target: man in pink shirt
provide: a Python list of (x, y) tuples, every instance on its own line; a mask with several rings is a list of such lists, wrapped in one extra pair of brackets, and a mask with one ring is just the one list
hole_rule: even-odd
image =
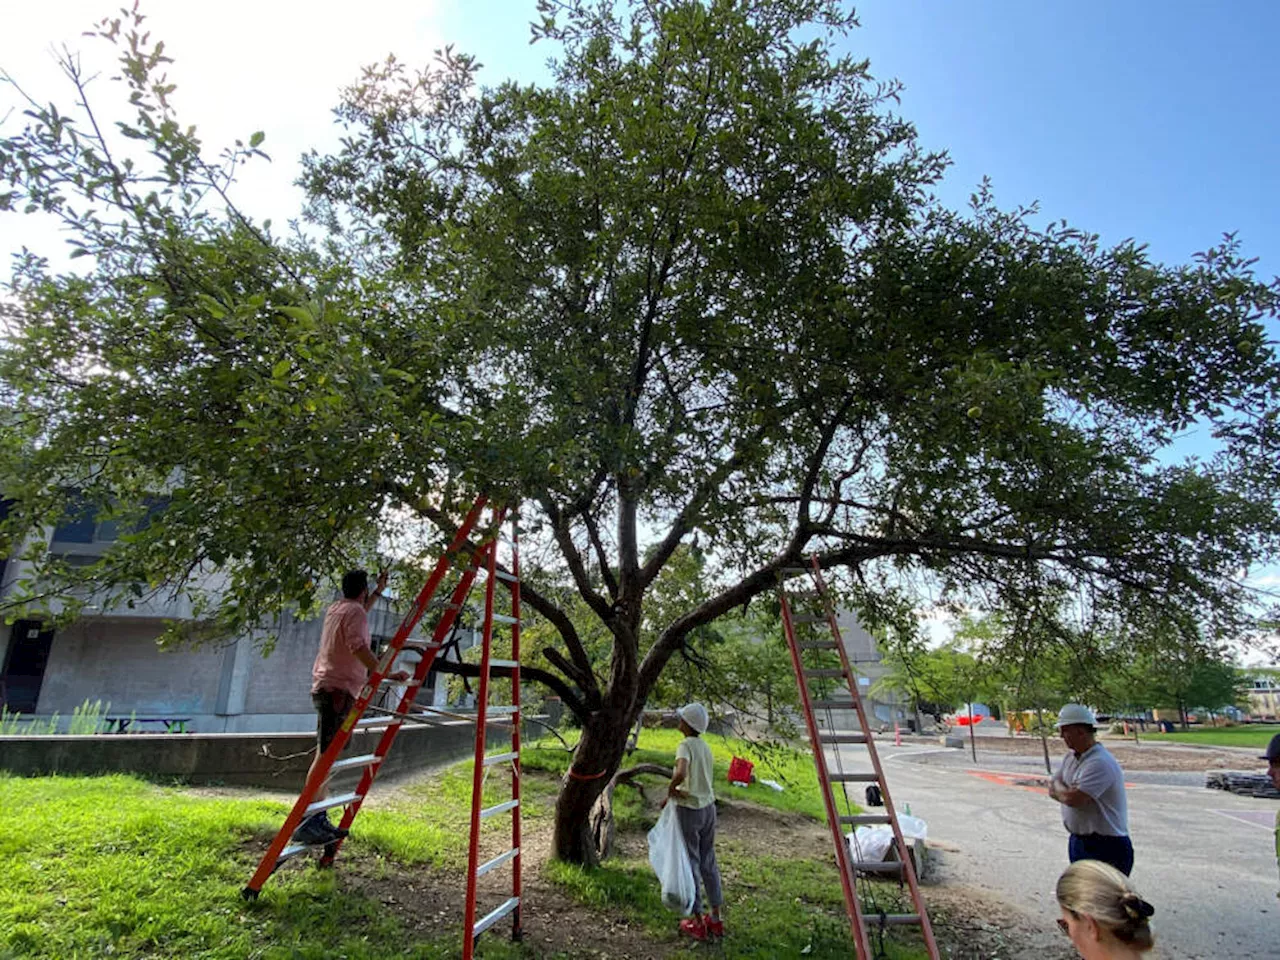
[[(318, 716), (317, 728), (318, 750), (308, 773), (309, 779), (364, 686), (369, 674), (377, 669), (378, 662), (371, 650), (367, 612), (386, 586), (387, 572), (381, 570), (375, 589), (370, 592), (367, 571), (353, 570), (345, 574), (342, 581), (343, 598), (330, 606), (325, 614), (319, 650), (313, 664), (311, 694)], [(345, 836), (347, 832), (331, 825), (326, 811), (320, 811), (303, 821), (295, 831), (294, 838), (299, 844), (326, 844)], [(400, 681), (408, 679), (408, 674), (401, 670), (389, 678)], [(327, 790), (322, 786), (315, 795), (315, 800), (324, 799)]]

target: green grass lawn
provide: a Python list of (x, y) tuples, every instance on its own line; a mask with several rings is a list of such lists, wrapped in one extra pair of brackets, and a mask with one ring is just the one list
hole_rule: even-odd
[(1232, 727), (1194, 727), (1184, 732), (1139, 734), (1141, 740), (1170, 741), (1199, 744), (1203, 745), (1259, 748), (1259, 753), (1280, 730), (1280, 725), (1249, 724)]
[[(0, 775), (0, 958), (256, 958), (262, 960), (321, 958), (441, 960), (460, 956), (458, 923), (423, 932), (410, 894), (389, 905), (384, 893), (406, 882), (428, 886), (457, 885), (449, 905), (461, 905), (471, 778), (469, 763), (380, 794), (363, 810), (335, 871), (291, 864), (270, 880), (258, 901), (243, 902), (239, 892), (287, 810), (287, 803), (246, 790), (203, 791), (156, 784), (128, 776), (18, 778)], [(774, 957), (846, 958), (852, 955), (836, 873), (830, 862), (728, 837), (719, 845), (731, 932), (719, 956), (756, 960)], [(643, 835), (657, 815), (632, 789), (619, 795), (619, 832), (627, 852), (594, 871), (548, 861), (538, 879), (581, 908), (567, 907), (566, 926), (587, 929), (624, 916), (654, 948), (653, 956), (692, 958), (707, 950), (682, 946), (674, 931), (676, 917), (662, 907), (658, 887), (643, 853)], [(791, 781), (782, 794), (757, 785), (733, 792), (734, 798), (770, 806), (783, 816), (812, 815), (820, 806), (808, 756), (778, 754), (776, 769), (756, 773)], [(544, 846), (558, 779), (535, 770), (563, 768), (567, 755), (542, 746), (528, 750), (529, 773), (524, 779), (526, 833)], [(546, 946), (537, 936), (518, 946), (491, 935), (481, 939), (479, 957), (539, 960), (599, 955)], [(676, 735), (661, 731), (646, 735), (634, 760), (671, 764)], [(710, 742), (720, 765), (748, 748), (712, 738)], [(904, 941), (889, 952), (897, 960), (912, 960), (924, 954)], [(896, 897), (897, 887), (885, 887), (882, 897)], [(497, 790), (489, 790), (486, 803), (498, 802)]]

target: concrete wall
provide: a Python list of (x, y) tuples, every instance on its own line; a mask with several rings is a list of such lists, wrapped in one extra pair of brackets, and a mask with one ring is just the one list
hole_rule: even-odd
[(111, 703), (111, 712), (184, 716), (214, 713), (223, 652), (215, 647), (162, 654), (155, 645), (163, 626), (155, 621), (88, 619), (55, 633), (36, 712), (43, 716), (57, 712), (67, 716), (87, 699)]
[[(193, 783), (257, 786), (292, 791), (301, 790), (315, 743), (315, 734), (285, 734), (261, 735), (219, 734), (0, 737), (0, 768), (17, 775), (131, 773), (158, 778), (176, 778)], [(405, 726), (396, 738), (378, 779), (406, 775), (473, 755), (475, 725), (463, 721), (439, 726)], [(373, 752), (381, 735), (378, 731), (357, 731), (345, 753), (349, 756)], [(509, 741), (509, 735), (491, 727), (487, 739), (491, 753)]]

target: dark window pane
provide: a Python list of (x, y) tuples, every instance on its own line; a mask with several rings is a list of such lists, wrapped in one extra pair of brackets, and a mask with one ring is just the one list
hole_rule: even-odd
[(96, 521), (96, 512), (94, 506), (78, 496), (68, 504), (66, 519), (56, 527), (53, 537), (54, 541), (77, 543), (93, 543)]

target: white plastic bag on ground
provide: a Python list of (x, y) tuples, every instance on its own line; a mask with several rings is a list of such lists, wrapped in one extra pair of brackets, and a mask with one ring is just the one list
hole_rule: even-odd
[(692, 912), (696, 891), (694, 877), (678, 822), (674, 803), (668, 803), (664, 808), (656, 825), (648, 833), (649, 860), (660, 882), (663, 902), (667, 907), (687, 915)]
[[(859, 826), (856, 831), (846, 835), (854, 861), (869, 862), (881, 862), (887, 857), (893, 845), (893, 831), (891, 825)], [(898, 821), (904, 840), (909, 842), (917, 839), (922, 841), (927, 839), (927, 823), (919, 818), (900, 814)]]

